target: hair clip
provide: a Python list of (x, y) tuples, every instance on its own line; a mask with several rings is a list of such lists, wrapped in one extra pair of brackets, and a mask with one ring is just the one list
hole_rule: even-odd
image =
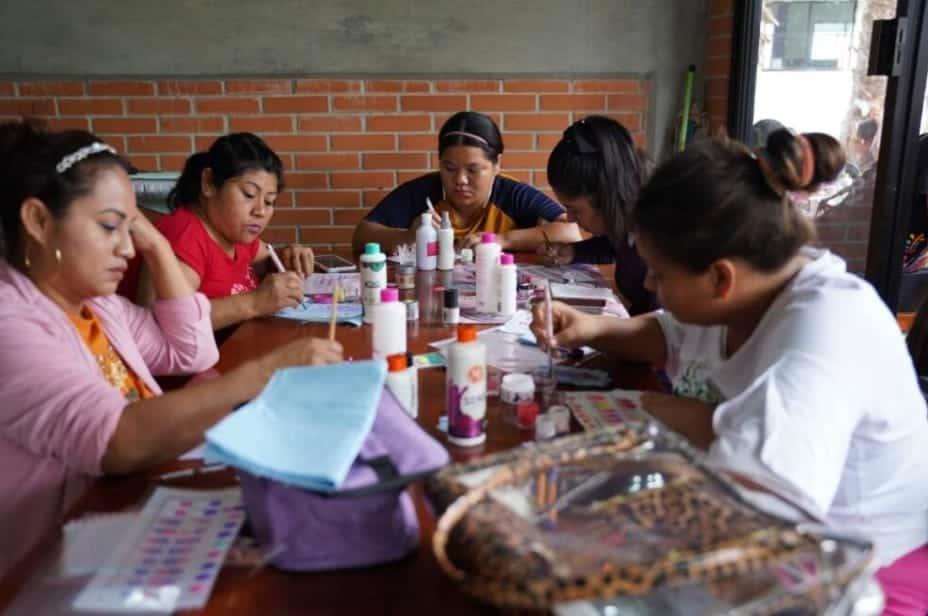
[(443, 140), (448, 137), (453, 136), (460, 136), (469, 138), (477, 141), (490, 148), (488, 141), (484, 138), (476, 134), (470, 132), (464, 131), (450, 131), (442, 135), (441, 139)]
[(56, 170), (59, 174), (63, 174), (74, 165), (79, 162), (92, 155), (104, 152), (108, 152), (116, 156), (117, 152), (112, 146), (102, 142), (94, 142), (77, 150), (61, 159), (56, 165)]

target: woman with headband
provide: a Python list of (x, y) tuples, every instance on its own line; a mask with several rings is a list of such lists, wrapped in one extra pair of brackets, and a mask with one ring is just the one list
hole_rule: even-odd
[(628, 130), (613, 119), (601, 116), (590, 116), (572, 124), (552, 151), (547, 166), (548, 180), (558, 199), (566, 208), (568, 219), (595, 237), (576, 243), (553, 243), (538, 249), (554, 264), (581, 263), (616, 263), (615, 274), (616, 288), (624, 300), (631, 315), (647, 312), (657, 307), (654, 294), (644, 287), (646, 268), (627, 229), (627, 217), (636, 200), (646, 173), (647, 159), (636, 147)]
[(448, 212), (458, 245), (464, 247), (477, 244), (481, 232), (494, 232), (505, 251), (534, 251), (548, 240), (567, 242), (581, 239), (575, 225), (568, 223), (563, 209), (539, 190), (500, 173), (500, 161), (503, 150), (503, 142), (499, 129), (490, 117), (477, 112), (463, 111), (455, 114), (445, 122), (438, 135), (439, 171), (427, 174), (402, 184), (385, 197), (362, 221), (355, 230), (353, 244), (355, 252), (360, 252), (366, 242), (378, 242), (387, 252), (402, 244), (412, 244), (423, 213), (428, 211), (427, 199), (434, 204), (433, 224), (439, 225), (441, 213)]

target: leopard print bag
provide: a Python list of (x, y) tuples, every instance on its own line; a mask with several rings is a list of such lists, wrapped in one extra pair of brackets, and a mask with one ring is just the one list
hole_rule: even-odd
[(448, 467), (427, 482), (426, 491), (440, 516), (433, 539), (434, 554), (444, 571), (470, 593), (499, 607), (541, 609), (580, 599), (642, 597), (694, 584), (724, 605), (752, 604), (755, 608), (738, 613), (774, 613), (788, 608), (796, 613), (817, 613), (862, 574), (870, 555), (870, 544), (829, 539), (759, 511), (741, 498), (729, 482), (704, 466), (700, 455), (679, 439), (629, 422), (624, 427), (571, 436), (541, 445), (524, 447), (470, 463)]

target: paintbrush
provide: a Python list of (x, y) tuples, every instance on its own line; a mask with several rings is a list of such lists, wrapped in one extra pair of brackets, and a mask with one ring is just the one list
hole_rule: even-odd
[(339, 284), (336, 284), (332, 296), (331, 312), (330, 317), (328, 337), (330, 341), (334, 341), (335, 337), (337, 314), (337, 308), (341, 293), (341, 288)]
[(549, 379), (554, 379), (554, 348), (553, 319), (551, 285), (550, 280), (545, 286), (546, 318), (546, 334), (548, 338), (548, 373)]

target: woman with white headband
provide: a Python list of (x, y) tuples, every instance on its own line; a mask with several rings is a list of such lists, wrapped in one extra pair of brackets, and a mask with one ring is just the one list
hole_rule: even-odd
[[(219, 357), (210, 322), (210, 302), (189, 283), (169, 243), (139, 211), (124, 160), (113, 148), (85, 131), (50, 133), (30, 123), (0, 124), (0, 223), (3, 238), (0, 259), (0, 445), (0, 526), (0, 576), (63, 519), (94, 475), (131, 473), (175, 458), (202, 441), (204, 431), (237, 406), (258, 394), (276, 368), (299, 364), (340, 362), (342, 351), (337, 342), (305, 338), (249, 362), (214, 379), (163, 394), (152, 375), (191, 374), (209, 369)], [(155, 298), (150, 308), (141, 308), (115, 293), (131, 259), (138, 253), (151, 274)]]
[(539, 190), (500, 173), (500, 162), (503, 151), (503, 141), (498, 127), (489, 116), (473, 111), (461, 111), (449, 118), (441, 128), (438, 137), (439, 171), (426, 174), (401, 185), (385, 197), (365, 218), (354, 231), (353, 245), (355, 252), (360, 252), (366, 242), (379, 242), (385, 250), (392, 251), (398, 244), (412, 244), (423, 213), (428, 211), (427, 199), (434, 204), (433, 223), (439, 225), (441, 213), (448, 212), (458, 246), (466, 247), (477, 243), (481, 232), (494, 232), (502, 249), (509, 251), (533, 251), (548, 241), (571, 242), (581, 239), (576, 225), (567, 222), (563, 208)]

